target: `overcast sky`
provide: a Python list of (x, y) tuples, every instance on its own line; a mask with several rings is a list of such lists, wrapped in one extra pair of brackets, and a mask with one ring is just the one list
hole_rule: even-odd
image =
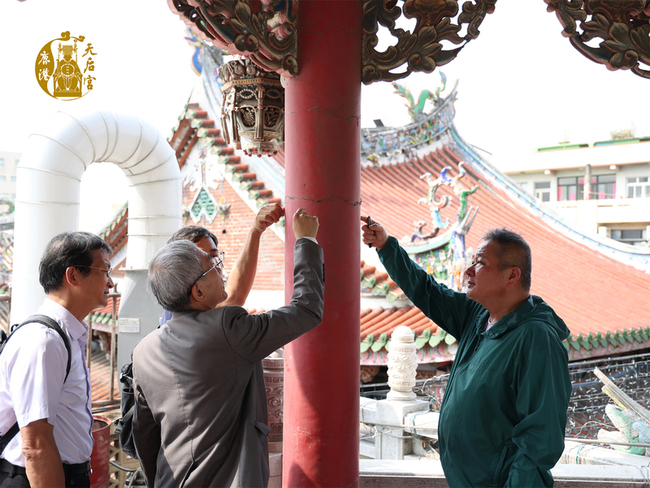
[[(94, 107), (136, 114), (153, 125), (167, 137), (186, 103), (196, 76), (190, 68), (192, 49), (185, 40), (185, 26), (169, 9), (165, 0), (0, 0), (0, 150), (21, 152), (25, 149), (28, 137), (38, 126), (38, 122), (53, 111)], [(534, 151), (536, 147), (553, 145), (567, 137), (572, 142), (591, 142), (608, 139), (610, 131), (635, 127), (638, 136), (650, 136), (650, 83), (628, 71), (611, 72), (581, 56), (561, 34), (561, 26), (554, 14), (547, 13), (544, 0), (499, 0), (494, 14), (487, 16), (480, 28), (481, 34), (461, 51), (457, 59), (440, 68), (451, 81), (459, 80), (456, 125), (465, 141), (495, 155), (507, 155)], [(95, 49), (96, 79), (93, 91), (81, 99), (67, 102), (54, 99), (45, 94), (36, 82), (34, 64), (41, 47), (64, 31), (85, 36)], [(385, 125), (400, 125), (409, 122), (403, 99), (393, 94), (390, 83), (376, 83), (362, 89), (362, 126), (373, 126), (373, 119), (382, 119)], [(435, 90), (441, 81), (437, 71), (431, 74), (416, 74), (402, 81), (417, 97), (421, 89)], [(121, 198), (119, 189), (111, 192)], [(86, 195), (97, 193), (84, 189)], [(104, 176), (94, 177), (104, 182)]]

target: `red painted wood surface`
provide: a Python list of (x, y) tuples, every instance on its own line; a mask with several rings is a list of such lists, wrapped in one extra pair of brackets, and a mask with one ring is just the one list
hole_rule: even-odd
[(360, 164), (361, 29), (362, 5), (359, 1), (328, 1), (306, 0), (300, 2), (299, 27), (299, 53), (300, 75), (286, 81), (286, 143), (285, 150), (287, 223), (285, 265), (287, 301), (292, 288), (293, 236), (291, 217), (297, 208), (303, 207), (320, 218), (318, 241), (324, 248), (326, 275), (324, 321), (319, 327), (290, 344), (285, 350), (283, 487), (309, 487), (358, 486), (359, 420), (359, 358)]

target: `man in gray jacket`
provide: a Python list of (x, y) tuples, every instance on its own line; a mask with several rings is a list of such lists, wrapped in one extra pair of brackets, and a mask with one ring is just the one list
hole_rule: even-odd
[(322, 319), (324, 288), (323, 252), (315, 239), (318, 229), (318, 219), (299, 209), (293, 217), (293, 228), (296, 239), (294, 251), (294, 288), (290, 305), (258, 315), (250, 315), (239, 306), (215, 307), (227, 298), (222, 279), (223, 260), (219, 254), (212, 258), (189, 241), (173, 241), (158, 252), (149, 266), (149, 287), (161, 306), (173, 312), (172, 319), (146, 337), (136, 346), (133, 356), (136, 407), (133, 426), (133, 437), (148, 486), (240, 487), (244, 488), (265, 487), (269, 479), (266, 398), (261, 360), (280, 347), (319, 325)]

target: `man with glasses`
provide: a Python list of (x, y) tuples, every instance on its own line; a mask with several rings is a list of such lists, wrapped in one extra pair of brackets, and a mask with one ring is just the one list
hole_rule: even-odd
[(293, 229), (295, 237), (293, 294), (289, 305), (259, 315), (250, 315), (240, 306), (217, 307), (228, 299), (222, 276), (223, 260), (218, 254), (212, 257), (189, 242), (182, 240), (169, 243), (155, 255), (149, 266), (149, 288), (161, 306), (174, 313), (168, 322), (144, 338), (134, 349), (133, 362), (135, 409), (133, 420), (133, 439), (148, 486), (163, 487), (173, 486), (266, 487), (269, 475), (266, 395), (261, 360), (272, 352), (319, 325), (323, 314), (324, 284), (323, 250), (316, 242), (318, 219), (299, 208), (293, 218)]
[[(228, 298), (218, 306), (236, 305), (243, 306), (252, 288), (256, 272), (261, 236), (268, 227), (277, 222), (284, 216), (284, 208), (278, 204), (267, 204), (260, 208), (253, 224), (247, 235), (244, 245), (228, 277), (226, 285)], [(218, 240), (214, 234), (204, 227), (196, 226), (188, 226), (180, 229), (171, 236), (168, 243), (180, 240), (187, 240), (195, 243), (197, 247), (212, 257), (217, 251), (217, 244)], [(161, 325), (168, 321), (173, 313), (164, 309), (161, 321)]]
[(390, 237), (382, 225), (363, 216), (363, 242), (376, 248), (380, 259), (389, 275), (422, 312), (458, 341), (458, 348), (441, 408), (438, 430), (441, 462), (449, 487), (553, 487), (551, 469), (563, 453), (568, 404), (571, 391), (567, 351), (562, 342), (570, 333), (565, 323), (541, 297), (530, 295), (532, 262), (530, 247), (520, 235), (506, 229), (492, 229), (484, 237), (466, 271), (467, 293), (456, 292), (439, 283), (412, 260), (394, 237)]
[[(20, 430), (2, 452), (0, 479), (0, 487), (80, 486), (89, 487), (89, 461), (93, 446), (90, 383), (85, 355), (88, 327), (83, 321), (92, 310), (107, 306), (109, 290), (113, 287), (109, 257), (113, 251), (100, 237), (84, 232), (68, 232), (54, 237), (47, 246), (39, 266), (39, 279), (47, 297), (37, 313), (49, 317), (57, 323), (67, 337), (68, 346), (56, 331), (38, 323), (30, 323), (15, 330), (0, 356), (0, 434), (5, 434), (16, 421)], [(68, 357), (70, 357), (70, 369), (66, 376)]]

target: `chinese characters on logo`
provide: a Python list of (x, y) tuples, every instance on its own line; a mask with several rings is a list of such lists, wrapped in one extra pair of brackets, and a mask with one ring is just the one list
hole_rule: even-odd
[[(93, 56), (97, 56), (95, 49), (91, 43), (85, 43), (85, 51), (84, 46), (85, 36), (73, 37), (68, 30), (62, 33), (60, 38), (54, 39), (42, 47), (36, 59), (35, 73), (37, 81), (42, 89), (49, 95), (55, 98), (63, 100), (75, 100), (87, 94), (93, 87), (93, 83), (96, 79), (95, 75), (95, 62)], [(85, 65), (83, 72), (78, 63), (81, 62), (82, 67), (85, 60)], [(56, 47), (56, 57), (52, 51), (53, 47)], [(82, 50), (83, 54), (79, 55)]]

